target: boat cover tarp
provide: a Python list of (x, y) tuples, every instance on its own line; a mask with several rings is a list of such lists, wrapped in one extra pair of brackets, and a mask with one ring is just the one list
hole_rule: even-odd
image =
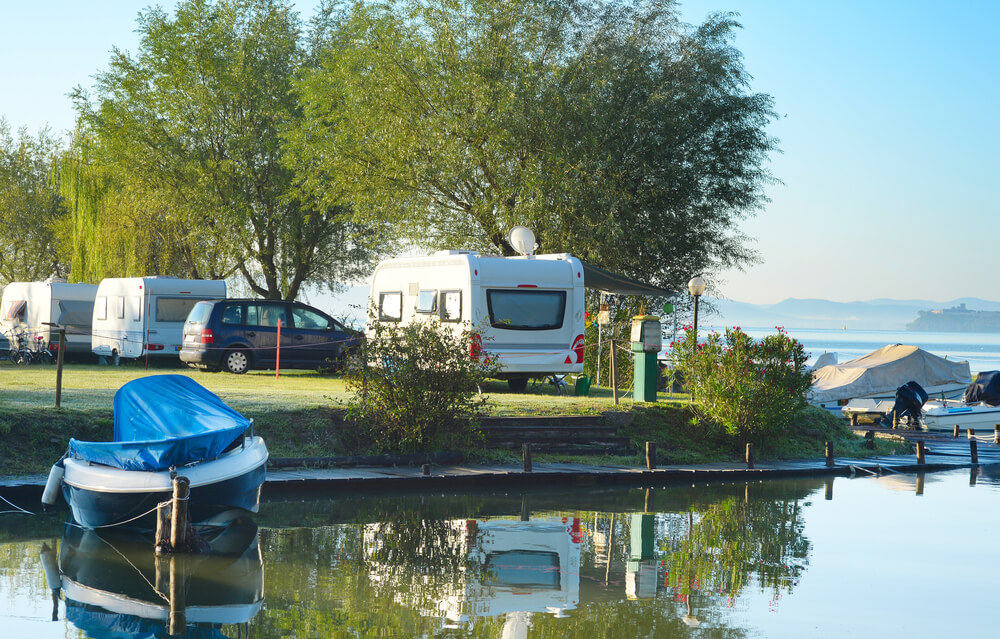
[(79, 459), (127, 470), (156, 471), (216, 457), (223, 452), (249, 428), (251, 421), (223, 403), (217, 396), (190, 378), (182, 375), (158, 375), (133, 380), (120, 388), (114, 396), (114, 442), (84, 442), (70, 439), (70, 452)]
[(1000, 405), (1000, 371), (986, 371), (979, 373), (975, 381), (966, 388), (963, 399), (967, 403), (985, 402), (992, 406)]
[[(89, 639), (167, 639), (173, 636), (168, 633), (168, 627), (164, 619), (148, 619), (134, 615), (113, 613), (99, 607), (66, 600), (66, 620), (85, 633)], [(190, 639), (227, 639), (218, 627), (192, 625), (185, 628), (184, 637)], [(168, 611), (164, 610), (163, 617), (167, 617)]]
[(584, 287), (618, 295), (629, 295), (669, 297), (677, 293), (672, 291), (636, 280), (627, 277), (601, 268), (585, 262), (581, 261), (584, 272)]
[(879, 394), (893, 395), (896, 389), (912, 380), (925, 388), (949, 384), (967, 384), (971, 382), (969, 362), (948, 360), (911, 345), (896, 344), (887, 346), (845, 363), (823, 367), (813, 372), (813, 385), (809, 399), (816, 404)]

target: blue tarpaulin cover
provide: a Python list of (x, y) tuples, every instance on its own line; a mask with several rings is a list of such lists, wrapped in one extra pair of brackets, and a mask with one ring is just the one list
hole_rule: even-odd
[(158, 375), (133, 380), (120, 388), (114, 396), (114, 442), (83, 442), (71, 438), (69, 445), (71, 454), (84, 460), (127, 470), (158, 471), (216, 457), (241, 437), (250, 426), (251, 421), (223, 403), (220, 398), (190, 378), (182, 375)]

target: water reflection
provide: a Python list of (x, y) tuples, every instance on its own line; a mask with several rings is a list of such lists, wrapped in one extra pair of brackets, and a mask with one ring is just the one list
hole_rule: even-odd
[[(246, 625), (261, 609), (263, 598), (263, 564), (258, 541), (258, 528), (251, 519), (241, 518), (204, 533), (211, 550), (200, 555), (155, 556), (151, 541), (130, 533), (96, 532), (67, 523), (56, 564), (54, 548), (43, 546), (41, 559), (55, 603), (60, 591), (65, 599), (65, 618), (90, 637), (225, 637), (220, 628), (225, 624)], [(57, 613), (57, 603), (53, 609), (53, 618)]]
[[(167, 637), (171, 618), (170, 593), (183, 592), (184, 627), (190, 636), (307, 637), (354, 637), (359, 636), (530, 639), (601, 637), (791, 637), (796, 626), (828, 624), (811, 636), (871, 635), (872, 628), (907, 627), (911, 636), (941, 636), (940, 615), (929, 611), (961, 602), (961, 590), (911, 588), (927, 575), (942, 583), (974, 583), (983, 592), (1000, 567), (986, 549), (996, 524), (992, 502), (1000, 493), (1000, 467), (983, 467), (940, 474), (892, 475), (632, 489), (535, 490), (526, 492), (386, 495), (373, 493), (266, 501), (252, 524), (214, 540), (217, 556), (184, 558), (171, 589), (170, 566), (158, 566), (148, 542), (71, 529), (57, 542), (48, 541), (46, 527), (33, 536), (28, 525), (9, 531), (0, 545), (0, 625), (34, 637)], [(882, 585), (879, 598), (858, 598), (850, 583), (875, 570)], [(967, 634), (989, 627), (972, 615), (962, 622)], [(943, 556), (929, 550), (927, 538), (950, 551)], [(917, 615), (908, 600), (924, 597)], [(265, 585), (261, 557), (269, 564)], [(43, 569), (56, 594), (46, 589)], [(921, 618), (918, 630), (905, 623)]]

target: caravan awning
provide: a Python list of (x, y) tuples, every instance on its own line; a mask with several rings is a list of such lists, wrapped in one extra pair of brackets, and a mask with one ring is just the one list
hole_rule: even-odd
[(581, 261), (584, 271), (584, 284), (586, 288), (598, 290), (608, 293), (620, 295), (636, 295), (665, 297), (674, 296), (676, 292), (645, 283), (620, 275)]
[(90, 327), (92, 323), (92, 318), (94, 303), (93, 301), (78, 300), (61, 300), (58, 302), (60, 313), (56, 323), (65, 326), (75, 326)]
[(13, 300), (10, 302), (4, 317), (5, 320), (13, 320), (17, 315), (21, 314), (26, 304), (26, 300)]

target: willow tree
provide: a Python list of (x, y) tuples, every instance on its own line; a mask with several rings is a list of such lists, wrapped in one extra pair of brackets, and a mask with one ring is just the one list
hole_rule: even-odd
[(15, 281), (36, 281), (52, 276), (66, 276), (68, 256), (63, 243), (68, 233), (67, 218), (53, 170), (59, 149), (59, 141), (45, 128), (34, 137), (24, 129), (14, 133), (5, 119), (0, 118), (0, 285)]
[(764, 188), (772, 179), (766, 163), (777, 142), (764, 130), (774, 116), (771, 96), (751, 92), (740, 53), (730, 44), (737, 24), (731, 15), (714, 15), (695, 28), (680, 24), (671, 3), (581, 0), (385, 0), (351, 4), (330, 14), (318, 68), (308, 70), (301, 86), (307, 121), (295, 142), (295, 158), (321, 177), (304, 186), (320, 190), (330, 183), (346, 185), (360, 208), (373, 217), (396, 220), (400, 234), (428, 248), (465, 247), (512, 253), (505, 234), (516, 224), (532, 226), (544, 251), (569, 251), (595, 263), (668, 287), (680, 287), (693, 274), (751, 263), (756, 257), (739, 230), (739, 222), (766, 202)]
[(318, 207), (296, 195), (292, 170), (285, 166), (282, 131), (299, 126), (300, 112), (291, 81), (307, 58), (298, 17), (283, 0), (189, 0), (179, 3), (173, 16), (156, 7), (144, 10), (138, 18), (139, 48), (135, 55), (114, 49), (108, 68), (97, 75), (93, 96), (79, 89), (75, 97), (82, 127), (93, 135), (103, 168), (110, 170), (117, 187), (132, 195), (153, 214), (165, 210), (183, 248), (191, 276), (218, 278), (240, 273), (254, 294), (269, 298), (294, 298), (307, 280), (322, 286), (357, 277), (368, 264), (371, 246), (358, 239), (363, 229), (351, 222), (350, 210), (340, 198), (328, 198)]

